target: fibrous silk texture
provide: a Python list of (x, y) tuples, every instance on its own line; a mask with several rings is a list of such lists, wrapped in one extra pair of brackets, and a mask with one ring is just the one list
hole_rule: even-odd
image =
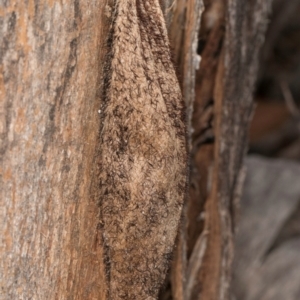
[(166, 27), (159, 0), (119, 0), (115, 3), (108, 61), (109, 78), (106, 78), (105, 93), (105, 102), (102, 111), (101, 148), (101, 172), (100, 176), (101, 198), (100, 204), (103, 229), (103, 241), (106, 251), (106, 262), (109, 299), (156, 299), (168, 267), (173, 248), (186, 190), (187, 170), (187, 156), (184, 111), (180, 88), (171, 59)]

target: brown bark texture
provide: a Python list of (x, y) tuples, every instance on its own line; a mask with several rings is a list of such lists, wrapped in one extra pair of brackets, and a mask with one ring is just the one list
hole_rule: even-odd
[[(195, 16), (195, 10), (191, 10), (191, 17), (188, 9), (198, 1), (177, 1), (178, 5), (174, 7), (173, 20), (175, 25), (170, 27), (170, 34), (175, 52), (174, 56), (178, 65), (184, 97), (192, 114), (190, 123), (188, 123), (190, 136), (190, 183), (189, 198), (185, 205), (182, 227), (180, 231), (171, 276), (172, 295), (164, 299), (229, 299), (231, 273), (233, 254), (233, 238), (235, 231), (235, 222), (245, 174), (243, 160), (247, 145), (247, 131), (253, 108), (252, 95), (257, 74), (259, 51), (263, 43), (271, 1), (241, 1), (205, 0), (198, 40), (198, 50), (191, 55), (202, 57), (196, 74), (195, 99), (192, 105), (189, 99), (193, 99), (193, 76), (184, 71), (189, 62), (186, 58), (186, 45), (191, 45), (190, 25)], [(194, 64), (188, 68), (189, 72), (194, 72), (198, 65)], [(178, 19), (186, 25), (178, 25)], [(179, 40), (184, 46), (178, 47)]]
[(1, 129), (1, 177), (0, 222), (1, 230), (0, 253), (0, 298), (5, 300), (14, 299), (104, 299), (105, 284), (102, 259), (102, 250), (97, 239), (98, 209), (97, 189), (93, 186), (95, 155), (98, 143), (99, 118), (98, 111), (101, 102), (99, 91), (101, 78), (99, 71), (103, 62), (103, 47), (107, 31), (105, 24), (109, 14), (103, 1), (90, 1), (73, 0), (65, 1), (0, 1), (0, 57)]

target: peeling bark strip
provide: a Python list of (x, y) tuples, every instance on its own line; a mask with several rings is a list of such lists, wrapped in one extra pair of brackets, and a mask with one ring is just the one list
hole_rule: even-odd
[(107, 251), (106, 255), (107, 273), (109, 299), (155, 299), (168, 267), (176, 234), (186, 190), (187, 170), (187, 157), (183, 105), (180, 89), (170, 57), (169, 45), (165, 23), (158, 0), (118, 0), (115, 5), (111, 52), (105, 97), (105, 102), (102, 114), (103, 125), (100, 138), (102, 146), (100, 183), (101, 189), (101, 220), (104, 232), (103, 236)]
[(212, 299), (225, 300), (230, 299), (230, 285), (234, 247), (233, 240), (236, 227), (235, 222), (244, 176), (243, 160), (246, 152), (248, 126), (251, 118), (253, 103), (252, 97), (257, 74), (259, 52), (263, 42), (269, 13), (272, 0), (255, 0), (251, 1), (243, 0), (227, 0), (224, 2), (225, 34), (216, 72), (213, 90), (214, 108), (214, 132), (215, 138), (211, 188), (205, 204), (205, 228), (208, 232), (207, 239), (207, 247), (199, 277), (199, 281), (202, 285), (202, 289), (194, 299)]

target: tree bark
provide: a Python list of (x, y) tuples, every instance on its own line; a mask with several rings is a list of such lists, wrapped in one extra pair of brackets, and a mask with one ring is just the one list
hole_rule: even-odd
[[(191, 137), (190, 187), (189, 196), (183, 218), (183, 226), (179, 235), (175, 260), (172, 266), (172, 299), (230, 299), (230, 289), (231, 267), (234, 250), (233, 239), (235, 231), (235, 222), (245, 174), (243, 160), (247, 145), (247, 133), (253, 106), (252, 95), (257, 74), (259, 52), (264, 38), (271, 1), (241, 1), (205, 0), (204, 3), (205, 9), (202, 17), (198, 45), (198, 53), (201, 57), (200, 67), (196, 76), (196, 96), (192, 108), (191, 122), (188, 126)], [(178, 1), (173, 13), (175, 26), (170, 28), (170, 35), (175, 43), (173, 47), (175, 51), (174, 56), (178, 65), (185, 99), (189, 104), (193, 95), (193, 77), (184, 71), (189, 61), (185, 59), (185, 46), (179, 48), (177, 44), (190, 45), (189, 26), (192, 19), (188, 14), (189, 8), (195, 1)], [(178, 20), (184, 22), (185, 26), (178, 25)]]
[(1, 212), (0, 221), (2, 232), (0, 246), (1, 264), (0, 262), (1, 299), (105, 299), (105, 288), (104, 271), (102, 259), (103, 250), (97, 238), (99, 234), (97, 229), (99, 209), (96, 183), (94, 179), (98, 139), (101, 78), (105, 41), (107, 37), (106, 21), (110, 14), (103, 1), (90, 1), (72, 0), (67, 2), (55, 1), (5, 1), (0, 4), (0, 40), (1, 142)]

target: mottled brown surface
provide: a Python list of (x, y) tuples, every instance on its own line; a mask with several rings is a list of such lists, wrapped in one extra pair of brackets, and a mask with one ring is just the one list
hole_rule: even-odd
[(156, 299), (160, 287), (164, 279), (172, 254), (183, 202), (186, 194), (187, 164), (183, 103), (179, 86), (170, 57), (169, 45), (164, 18), (158, 0), (144, 1), (122, 0), (116, 3), (112, 28), (111, 46), (105, 91), (105, 102), (101, 112), (102, 126), (100, 137), (101, 141), (101, 168), (100, 179), (101, 195), (100, 199), (101, 217), (104, 232), (103, 239), (106, 251), (105, 256), (106, 268), (109, 287), (109, 299)]
[(0, 225), (1, 229), (0, 252), (0, 298), (4, 300), (19, 299), (104, 299), (104, 273), (101, 259), (102, 249), (97, 241), (98, 207), (93, 181), (94, 159), (98, 136), (100, 99), (97, 95), (100, 85), (101, 58), (105, 39), (104, 26), (106, 19), (103, 1), (83, 1), (79, 0), (61, 1), (1, 1), (0, 8), (0, 92), (1, 169)]
[[(196, 25), (194, 14), (198, 13), (196, 6), (197, 1), (176, 1), (170, 34), (174, 43), (175, 59), (177, 63), (185, 100), (188, 104), (189, 129), (191, 150), (190, 155), (190, 185), (189, 196), (184, 211), (183, 220), (177, 244), (177, 251), (171, 272), (171, 281), (172, 295), (165, 294), (166, 299), (205, 299), (210, 300), (231, 298), (229, 292), (233, 254), (233, 238), (238, 205), (242, 190), (244, 175), (243, 160), (247, 145), (248, 126), (252, 111), (252, 95), (257, 74), (258, 54), (263, 41), (271, 1), (237, 1), (207, 0), (203, 1), (205, 8), (201, 20), (197, 52), (191, 47), (196, 39), (191, 39), (192, 24)], [(195, 88), (194, 68), (198, 59), (197, 54), (201, 56), (200, 67), (197, 72)], [(194, 103), (194, 86), (196, 94)], [(190, 52), (183, 50), (189, 48)], [(189, 8), (194, 7), (194, 11)]]
[(203, 267), (200, 273), (200, 281), (202, 285), (201, 297), (205, 299), (229, 299), (230, 295), (229, 291), (231, 275), (231, 267), (233, 256), (233, 236), (235, 229), (235, 221), (244, 177), (243, 160), (247, 144), (247, 132), (252, 110), (252, 95), (257, 74), (259, 50), (262, 44), (266, 28), (267, 20), (271, 1), (262, 1), (258, 0), (250, 1), (225, 1), (225, 34), (214, 87), (213, 97), (215, 102), (214, 109), (214, 124), (215, 142), (213, 168), (211, 177), (212, 183), (206, 203), (205, 228), (208, 232), (207, 250), (205, 254)]
[[(184, 99), (186, 106), (188, 141), (189, 153), (191, 153), (191, 135), (192, 131), (191, 126), (192, 113), (195, 95), (195, 83), (196, 71), (199, 66), (199, 57), (197, 54), (198, 34), (203, 8), (202, 0), (192, 0), (188, 1), (182, 0), (177, 0), (172, 7), (172, 18), (170, 24), (169, 33), (172, 45), (174, 61), (177, 67), (177, 72), (179, 76)], [(187, 285), (192, 286), (188, 281), (190, 277), (186, 273), (188, 268), (187, 261), (187, 235), (186, 228), (190, 221), (187, 217), (187, 206), (189, 202), (188, 197), (184, 207), (180, 229), (178, 234), (177, 245), (171, 272), (172, 289), (173, 299), (179, 300), (184, 299), (189, 299), (189, 293), (186, 288)], [(193, 167), (190, 164), (190, 169)]]

